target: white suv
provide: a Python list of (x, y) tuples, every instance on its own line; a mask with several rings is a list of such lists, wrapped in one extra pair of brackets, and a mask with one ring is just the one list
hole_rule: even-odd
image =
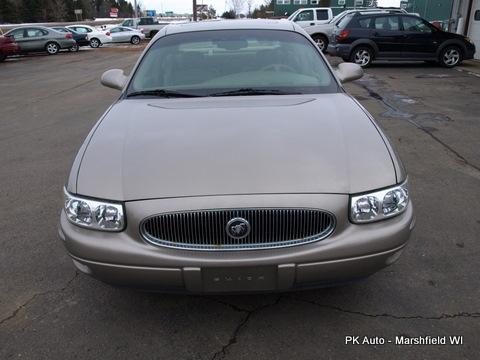
[(87, 34), (87, 39), (89, 40), (91, 48), (97, 48), (103, 44), (112, 42), (112, 38), (109, 32), (104, 32), (91, 26), (81, 24), (83, 25), (73, 25), (65, 26), (69, 29), (81, 34)]
[(331, 8), (301, 8), (296, 11), (289, 16), (287, 19), (294, 22), (298, 25), (304, 28), (311, 26), (322, 24), (329, 22), (333, 17), (333, 13)]

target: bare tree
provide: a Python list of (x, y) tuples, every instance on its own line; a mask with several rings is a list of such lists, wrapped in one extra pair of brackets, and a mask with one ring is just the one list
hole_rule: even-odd
[(237, 17), (238, 17), (244, 8), (245, 6), (245, 1), (247, 0), (229, 0), (229, 2), (230, 6), (235, 13)]
[(49, 0), (47, 3), (47, 20), (52, 21), (65, 21), (67, 17), (67, 8), (64, 0)]
[(252, 12), (255, 2), (255, 0), (246, 0), (246, 3), (248, 11), (248, 17), (251, 17), (252, 16)]

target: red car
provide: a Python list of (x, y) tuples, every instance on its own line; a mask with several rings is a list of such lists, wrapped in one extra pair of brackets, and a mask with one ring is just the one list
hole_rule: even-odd
[(20, 53), (20, 49), (18, 45), (13, 37), (0, 35), (0, 62), (4, 61), (5, 60), (7, 56), (15, 55)]

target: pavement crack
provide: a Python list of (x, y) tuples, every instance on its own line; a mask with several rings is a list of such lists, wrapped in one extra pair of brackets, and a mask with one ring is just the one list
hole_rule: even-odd
[(372, 318), (377, 318), (381, 317), (400, 320), (418, 319), (423, 320), (439, 320), (457, 318), (461, 317), (466, 318), (476, 318), (480, 317), (480, 312), (475, 312), (471, 313), (467, 312), (461, 312), (452, 314), (444, 313), (440, 314), (442, 315), (434, 316), (411, 315), (403, 316), (385, 313), (381, 313), (377, 314), (345, 309), (338, 306), (320, 303), (316, 301), (303, 299), (298, 298), (289, 296), (288, 298), (295, 301), (300, 302), (306, 303), (323, 308), (328, 309), (334, 310), (339, 312), (367, 317)]
[(430, 136), (431, 138), (445, 149), (454, 157), (461, 163), (465, 166), (469, 167), (479, 175), (480, 171), (480, 167), (473, 164), (456, 150), (449, 145), (431, 132), (429, 129), (423, 126), (414, 120), (421, 114), (414, 115), (403, 111), (389, 101), (388, 100), (366, 84), (367, 83), (363, 82), (357, 84), (362, 88), (368, 93), (370, 97), (382, 103), (384, 107), (388, 110), (389, 114), (386, 115), (400, 118), (404, 119), (409, 123), (419, 130)]
[(237, 338), (240, 332), (246, 325), (254, 314), (259, 312), (269, 307), (275, 306), (279, 303), (283, 296), (281, 295), (272, 303), (259, 306), (251, 310), (244, 309), (236, 306), (232, 304), (215, 299), (215, 301), (220, 303), (233, 309), (233, 310), (246, 313), (246, 314), (241, 320), (235, 328), (232, 334), (227, 343), (223, 345), (221, 349), (215, 353), (211, 359), (214, 360), (224, 359), (227, 353), (227, 350), (237, 342)]
[(49, 290), (42, 292), (36, 293), (29, 298), (29, 299), (19, 306), (8, 316), (0, 320), (0, 326), (12, 319), (16, 317), (21, 310), (25, 308), (33, 302), (36, 298), (47, 295), (52, 293), (61, 292), (65, 291), (77, 277), (79, 273), (76, 270), (74, 275), (62, 288)]

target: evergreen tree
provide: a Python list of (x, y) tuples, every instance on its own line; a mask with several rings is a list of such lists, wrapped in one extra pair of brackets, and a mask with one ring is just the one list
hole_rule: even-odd
[(0, 23), (4, 22), (5, 23), (15, 23), (20, 21), (17, 5), (17, 4), (13, 2), (10, 0), (0, 0)]

